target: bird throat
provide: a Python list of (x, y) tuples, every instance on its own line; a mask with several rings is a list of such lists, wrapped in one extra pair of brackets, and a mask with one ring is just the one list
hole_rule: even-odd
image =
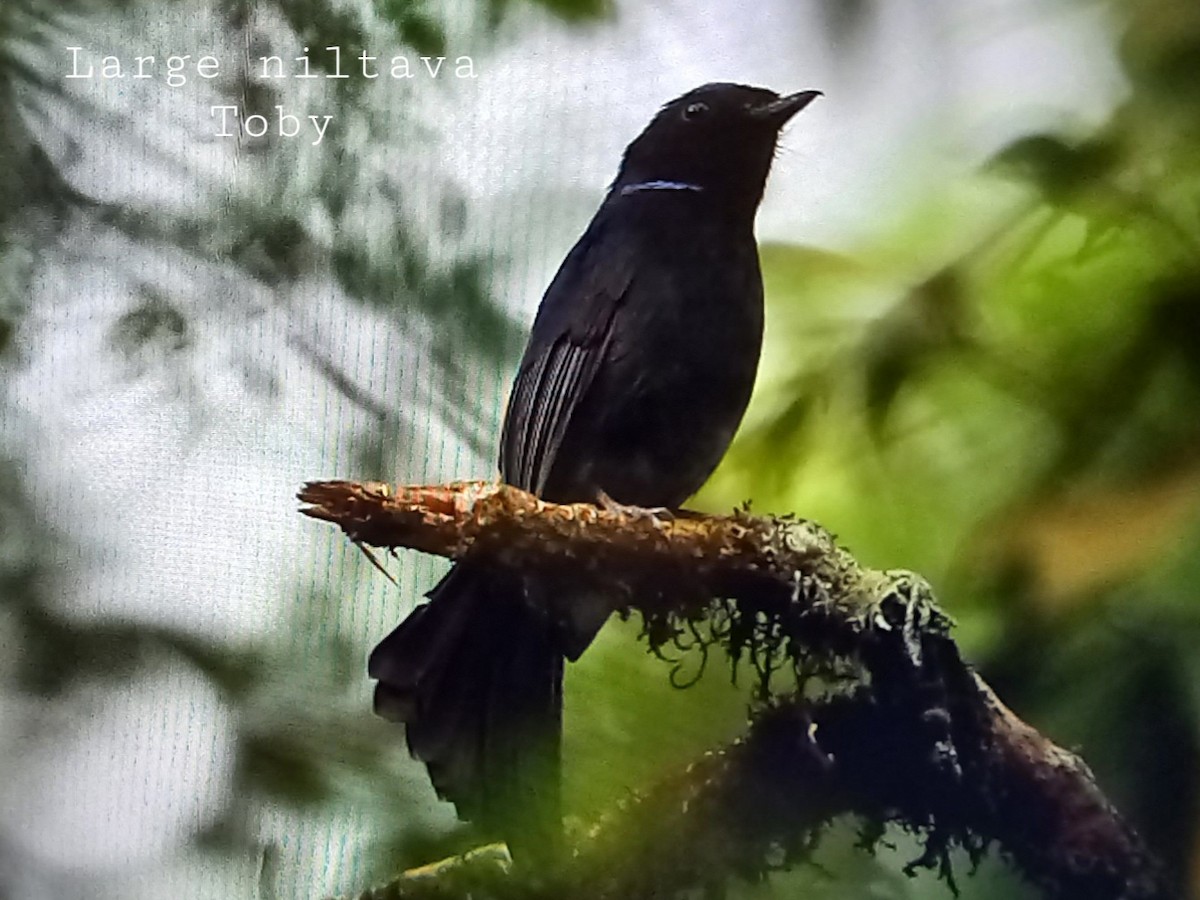
[(623, 197), (637, 192), (666, 190), (673, 191), (689, 191), (700, 192), (704, 189), (699, 185), (683, 182), (664, 180), (652, 180), (623, 186), (619, 192)]

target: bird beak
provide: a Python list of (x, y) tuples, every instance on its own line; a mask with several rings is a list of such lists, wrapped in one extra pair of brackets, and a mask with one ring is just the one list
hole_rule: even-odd
[(782, 97), (755, 108), (750, 112), (753, 117), (767, 122), (777, 129), (782, 127), (788, 120), (807, 106), (818, 97), (822, 96), (822, 92), (817, 90), (810, 90), (796, 93)]

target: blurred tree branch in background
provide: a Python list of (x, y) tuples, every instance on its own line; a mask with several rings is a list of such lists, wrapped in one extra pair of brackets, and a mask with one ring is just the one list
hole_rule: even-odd
[[(462, 370), (478, 361), (499, 369), (518, 346), (516, 325), (490, 292), (490, 258), (455, 244), (463, 216), (444, 215), (430, 243), (417, 214), (429, 198), (408, 190), (404, 174), (379, 169), (379, 149), (433, 138), (402, 101), (391, 116), (369, 104), (360, 79), (331, 80), (327, 107), (340, 122), (319, 153), (303, 159), (288, 141), (242, 140), (233, 166), (188, 127), (187, 108), (204, 95), (188, 93), (176, 107), (140, 107), (65, 79), (67, 45), (97, 52), (163, 52), (157, 42), (181, 40), (183, 53), (207, 49), (223, 57), (216, 102), (236, 102), (246, 115), (271, 110), (293, 86), (254, 78), (250, 59), (272, 53), (293, 57), (302, 44), (364, 48), (386, 43), (434, 55), (447, 49), (445, 9), (423, 0), (384, 0), (356, 5), (330, 0), (217, 0), (192, 4), (149, 0), (5, 0), (0, 5), (0, 438), (0, 648), (0, 713), (4, 743), (0, 771), (45, 741), (60, 749), (91, 723), (90, 689), (128, 696), (136, 686), (196, 674), (215, 692), (214, 717), (232, 733), (232, 776), (215, 817), (185, 825), (188, 849), (210, 861), (261, 862), (264, 891), (271, 889), (265, 819), (278, 814), (327, 815), (350, 798), (363, 810), (411, 802), (411, 784), (393, 772), (394, 736), (363, 709), (359, 695), (362, 647), (328, 631), (320, 610), (333, 604), (316, 585), (302, 584), (262, 618), (290, 615), (293, 643), (263, 634), (210, 634), (113, 613), (79, 614), (93, 600), (90, 581), (114, 536), (97, 526), (81, 548), (59, 531), (32, 472), (48, 458), (68, 464), (70, 450), (50, 455), (33, 439), (38, 423), (6, 389), (41, 346), (31, 304), (40, 287), (82, 260), (87, 279), (70, 285), (61, 311), (104, 318), (104, 346), (128, 382), (163, 379), (197, 423), (206, 424), (214, 372), (201, 371), (196, 348), (215, 333), (228, 347), (224, 365), (249, 393), (270, 402), (282, 393), (286, 353), (256, 357), (228, 337), (281, 318), (292, 331), (287, 347), (330, 388), (369, 416), (368, 427), (350, 435), (365, 470), (393, 474), (397, 448), (423, 420), (442, 417), (469, 446), (488, 443), (489, 413)], [(313, 282), (345, 321), (357, 307), (401, 335), (434, 334), (428, 409), (406, 407), (342, 370), (318, 327), (324, 308), (313, 300)], [(608, 10), (599, 0), (481, 0), (480, 38), (485, 43), (508, 14), (534, 5), (569, 23), (593, 20)], [(0, 896), (60, 875), (55, 866), (74, 863), (69, 854), (45, 860), (5, 837)], [(413, 828), (366, 837), (380, 857), (403, 853)], [(194, 753), (194, 765), (223, 777), (217, 746)], [(464, 201), (447, 178), (429, 191), (453, 211)], [(127, 144), (126, 157), (107, 171), (92, 150)], [(102, 302), (132, 283), (126, 307), (111, 315)], [(294, 644), (319, 633), (297, 663)], [(180, 601), (163, 590), (158, 600), (165, 611)], [(237, 54), (222, 53), (225, 39), (236, 42)], [(87, 388), (103, 394), (98, 371)], [(418, 127), (390, 129), (399, 117)], [(129, 877), (118, 865), (103, 877)]]
[[(745, 736), (729, 748), (707, 752), (657, 789), (625, 801), (609, 820), (588, 830), (562, 872), (536, 872), (528, 897), (652, 898), (720, 884), (735, 874), (754, 879), (808, 857), (824, 827), (841, 814), (859, 815), (878, 840), (890, 822), (922, 834), (925, 852), (909, 868), (930, 867), (954, 886), (950, 850), (961, 847), (976, 864), (992, 843), (1050, 897), (1076, 900), (1159, 899), (1171, 896), (1155, 860), (1102, 794), (1085, 764), (1018, 719), (961, 659), (927, 582), (909, 572), (864, 569), (820, 526), (800, 519), (688, 515), (663, 521), (650, 513), (609, 512), (586, 504), (554, 505), (512, 487), (476, 482), (431, 488), (333, 482), (311, 482), (299, 492), (303, 514), (337, 524), (358, 546), (417, 549), (457, 559), (488, 559), (521, 572), (566, 573), (614, 597), (622, 614), (640, 611), (652, 649), (660, 650), (696, 623), (721, 622), (711, 633), (735, 664), (747, 655), (761, 674), (759, 707)], [(375, 896), (430, 896), (426, 873), (408, 890), (402, 880)], [(791, 691), (772, 694), (771, 674), (787, 670), (796, 678)], [(448, 865), (447, 879), (462, 886), (462, 864)]]

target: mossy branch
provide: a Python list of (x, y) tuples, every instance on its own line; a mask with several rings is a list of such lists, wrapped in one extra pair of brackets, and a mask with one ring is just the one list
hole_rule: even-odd
[[(411, 548), (453, 558), (482, 556), (523, 571), (565, 570), (595, 581), (643, 615), (650, 644), (660, 648), (696, 621), (718, 622), (710, 631), (734, 659), (751, 658), (761, 674), (762, 700), (743, 738), (706, 754), (662, 784), (626, 800), (579, 839), (560, 871), (535, 873), (498, 867), (489, 856), (482, 875), (470, 857), (362, 895), (383, 898), (479, 896), (605, 898), (661, 897), (722, 883), (735, 873), (753, 878), (804, 857), (828, 822), (841, 815), (856, 814), (876, 836), (891, 822), (921, 833), (926, 851), (909, 868), (933, 868), (953, 885), (949, 851), (960, 847), (976, 860), (992, 845), (1048, 896), (1065, 900), (1158, 900), (1172, 896), (1157, 862), (1104, 796), (1086, 765), (1016, 717), (962, 659), (927, 583), (915, 573), (862, 568), (819, 524), (792, 518), (682, 515), (670, 518), (579, 504), (555, 505), (508, 486), (477, 482), (419, 488), (331, 481), (308, 483), (299, 495), (307, 515), (338, 524), (355, 543), (378, 548)], [(772, 673), (786, 666), (796, 674), (801, 689), (768, 695)], [(817, 699), (802, 690), (813, 676), (828, 687)]]

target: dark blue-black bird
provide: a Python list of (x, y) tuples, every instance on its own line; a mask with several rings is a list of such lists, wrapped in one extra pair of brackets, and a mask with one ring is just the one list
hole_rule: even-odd
[[(596, 502), (676, 509), (705, 482), (724, 454), (747, 406), (756, 373), (763, 333), (763, 291), (753, 224), (783, 124), (820, 94), (813, 90), (782, 97), (769, 90), (733, 84), (708, 84), (667, 103), (625, 151), (617, 176), (587, 229), (562, 264), (542, 300), (511, 392), (501, 439), (499, 464), (502, 480), (554, 502)], [(561, 821), (559, 789), (563, 659), (578, 659), (614, 608), (610, 600), (468, 559), (457, 564), (409, 617), (374, 649), (369, 663), (378, 714), (407, 724), (408, 747), (426, 765), (439, 795), (456, 803), (459, 815), (514, 846), (514, 856), (553, 842)]]

